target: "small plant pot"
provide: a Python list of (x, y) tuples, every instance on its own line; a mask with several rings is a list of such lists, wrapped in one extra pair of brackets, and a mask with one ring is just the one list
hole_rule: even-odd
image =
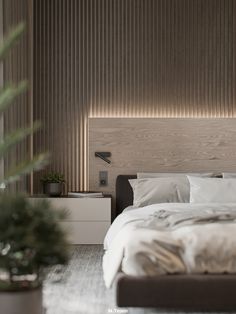
[(62, 194), (63, 188), (63, 184), (61, 183), (46, 183), (44, 187), (44, 190), (45, 194), (46, 194), (53, 197), (60, 196)]
[(42, 295), (42, 289), (41, 287), (39, 288), (25, 291), (11, 292), (0, 292), (0, 313), (9, 314), (24, 314), (28, 313), (33, 314), (43, 314)]

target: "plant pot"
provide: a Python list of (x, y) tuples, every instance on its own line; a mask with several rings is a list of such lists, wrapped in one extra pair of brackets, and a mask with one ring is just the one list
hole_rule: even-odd
[(25, 291), (9, 292), (0, 292), (0, 313), (5, 314), (43, 314), (42, 295), (42, 289), (41, 287), (39, 288)]
[(62, 193), (63, 187), (62, 183), (46, 183), (44, 188), (45, 192), (45, 194), (49, 195), (50, 196), (55, 196), (53, 197), (60, 196)]

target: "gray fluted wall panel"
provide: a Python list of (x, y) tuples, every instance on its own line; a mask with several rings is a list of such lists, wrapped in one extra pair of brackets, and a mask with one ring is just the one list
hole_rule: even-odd
[[(23, 80), (28, 80), (30, 86), (29, 91), (18, 97), (6, 113), (4, 117), (4, 132), (7, 133), (21, 127), (30, 126), (32, 122), (31, 119), (32, 106), (31, 99), (31, 76), (32, 78), (31, 69), (32, 69), (30, 27), (30, 16), (32, 7), (30, 6), (31, 0), (3, 0), (3, 26), (4, 34), (6, 34), (19, 23), (23, 21), (26, 23), (26, 30), (17, 44), (11, 50), (4, 63), (3, 70), (3, 80), (5, 85), (10, 82), (16, 84)], [(16, 148), (12, 149), (4, 161), (4, 168), (6, 173), (11, 167), (14, 167), (23, 160), (31, 158), (31, 147), (30, 138), (28, 138), (16, 146)], [(30, 178), (26, 177), (18, 183), (10, 186), (9, 189), (13, 191), (30, 191)]]
[[(43, 121), (45, 128), (35, 138), (34, 150), (49, 149), (52, 153), (52, 163), (50, 168), (65, 173), (69, 189), (85, 189), (87, 185), (87, 131), (88, 117), (236, 117), (236, 98), (235, 94), (236, 74), (236, 1), (232, 0), (34, 0), (34, 117)], [(40, 190), (39, 178), (35, 175), (35, 191)]]

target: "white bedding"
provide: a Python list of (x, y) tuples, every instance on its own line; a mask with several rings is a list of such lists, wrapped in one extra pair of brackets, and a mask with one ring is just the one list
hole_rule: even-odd
[[(106, 286), (110, 287), (118, 271), (120, 270), (129, 275), (160, 275), (168, 273), (202, 273), (206, 272), (215, 273), (227, 272), (232, 273), (236, 273), (236, 204), (224, 204), (212, 203), (208, 204), (172, 203), (163, 203), (148, 206), (136, 209), (127, 210), (118, 216), (108, 231), (104, 241), (104, 247), (106, 251), (103, 258), (103, 264), (104, 278)], [(160, 228), (159, 221), (155, 216), (161, 216), (162, 213), (169, 214), (168, 227)], [(210, 221), (196, 222), (201, 217), (206, 217)], [(217, 219), (222, 217), (227, 221), (217, 221)], [(217, 218), (211, 221), (211, 216)]]

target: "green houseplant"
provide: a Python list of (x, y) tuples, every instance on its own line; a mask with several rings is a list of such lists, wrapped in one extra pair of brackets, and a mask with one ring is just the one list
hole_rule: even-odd
[[(3, 191), (0, 194), (0, 312), (6, 314), (42, 314), (42, 291), (41, 286), (44, 276), (46, 268), (53, 265), (66, 263), (68, 256), (68, 246), (65, 233), (60, 227), (58, 221), (64, 214), (60, 211), (55, 211), (47, 201), (34, 201), (29, 199), (24, 195), (13, 195)], [(26, 160), (9, 168), (3, 178), (0, 178), (0, 186), (6, 186), (16, 181), (21, 179), (22, 175), (26, 175), (34, 170), (42, 169), (48, 161), (48, 154), (43, 153), (36, 156), (30, 160)], [(39, 128), (39, 124), (35, 122), (32, 126), (16, 130), (9, 134), (4, 135), (0, 142), (0, 160), (4, 160), (5, 155), (9, 152), (9, 150)], [(0, 115), (3, 115), (5, 111), (15, 99), (19, 95), (27, 89), (27, 82), (21, 82), (17, 85), (6, 85), (0, 89)], [(17, 42), (24, 30), (24, 24), (19, 24), (6, 38), (0, 46), (0, 62), (2, 62), (9, 49)]]
[(63, 185), (65, 182), (64, 175), (57, 172), (50, 172), (41, 177), (41, 181), (43, 185), (44, 191), (44, 193), (50, 196), (60, 196), (62, 193), (63, 189)]
[[(58, 222), (65, 215), (63, 211), (55, 211), (47, 200), (42, 200), (35, 202), (31, 202), (26, 199), (24, 195), (9, 195), (5, 194), (0, 197), (0, 292), (0, 299), (1, 309), (4, 314), (19, 313), (26, 313), (37, 314), (42, 312), (42, 296), (41, 287), (44, 277), (46, 268), (53, 265), (66, 263), (68, 258), (68, 246), (65, 235)], [(18, 303), (23, 304), (23, 308), (20, 308)], [(33, 296), (33, 303), (29, 301)], [(30, 307), (26, 311), (26, 304)]]

